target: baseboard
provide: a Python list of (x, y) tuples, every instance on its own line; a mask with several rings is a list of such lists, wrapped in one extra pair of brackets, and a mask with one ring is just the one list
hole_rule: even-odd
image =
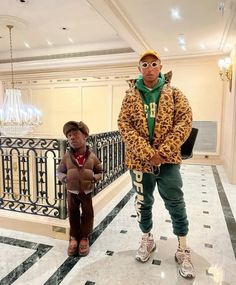
[(215, 154), (194, 154), (192, 158), (184, 160), (183, 159), (183, 164), (194, 164), (211, 165), (220, 165), (222, 164), (222, 160), (220, 156)]

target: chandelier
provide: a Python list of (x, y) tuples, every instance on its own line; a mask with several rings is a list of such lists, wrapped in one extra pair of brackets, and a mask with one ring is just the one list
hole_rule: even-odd
[(33, 131), (34, 128), (42, 124), (41, 117), (41, 113), (38, 109), (33, 106), (23, 104), (21, 96), (21, 90), (15, 88), (14, 77), (13, 65), (12, 48), (12, 31), (13, 25), (7, 25), (8, 30), (9, 28), (10, 49), (11, 76), (11, 89), (6, 89), (2, 107), (0, 107), (0, 135), (5, 136), (20, 136), (28, 134)]

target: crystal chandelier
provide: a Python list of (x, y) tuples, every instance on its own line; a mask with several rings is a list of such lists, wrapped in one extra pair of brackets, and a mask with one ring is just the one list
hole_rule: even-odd
[(35, 107), (23, 104), (21, 96), (21, 91), (15, 88), (14, 79), (13, 65), (12, 48), (12, 31), (13, 25), (6, 25), (9, 30), (10, 46), (10, 52), (11, 74), (11, 89), (5, 89), (5, 95), (2, 107), (0, 107), (0, 135), (5, 136), (15, 136), (13, 137), (25, 135), (33, 131), (34, 128), (42, 124), (41, 117), (41, 112)]

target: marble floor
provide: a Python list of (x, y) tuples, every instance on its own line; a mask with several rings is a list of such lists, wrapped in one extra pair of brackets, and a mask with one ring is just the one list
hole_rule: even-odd
[(140, 264), (133, 259), (139, 243), (140, 234), (134, 209), (134, 192), (128, 184), (106, 207), (96, 215), (94, 231), (91, 240), (91, 251), (87, 257), (67, 257), (67, 242), (43, 236), (36, 235), (0, 228), (0, 285), (52, 285), (56, 284), (67, 285), (71, 284), (82, 285), (117, 285), (121, 284), (134, 285), (173, 285), (178, 284), (211, 285), (215, 284), (232, 285), (236, 284), (236, 186), (228, 183), (227, 178), (221, 166), (194, 165), (183, 164), (181, 171), (183, 176), (185, 197), (190, 225), (190, 230), (188, 238), (188, 243), (192, 251), (192, 260), (195, 266), (197, 277), (193, 280), (185, 280), (178, 274), (178, 267), (174, 260), (174, 254), (178, 243), (172, 232), (169, 214), (165, 209), (157, 191), (153, 214), (154, 224), (153, 234), (157, 243), (157, 249), (146, 264)]

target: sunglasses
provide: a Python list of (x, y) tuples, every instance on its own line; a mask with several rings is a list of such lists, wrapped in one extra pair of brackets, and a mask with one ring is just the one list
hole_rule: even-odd
[(140, 63), (140, 67), (145, 69), (148, 68), (149, 65), (151, 68), (156, 68), (159, 64), (159, 62), (155, 61), (153, 62), (149, 62), (151, 63), (146, 62), (142, 62)]

